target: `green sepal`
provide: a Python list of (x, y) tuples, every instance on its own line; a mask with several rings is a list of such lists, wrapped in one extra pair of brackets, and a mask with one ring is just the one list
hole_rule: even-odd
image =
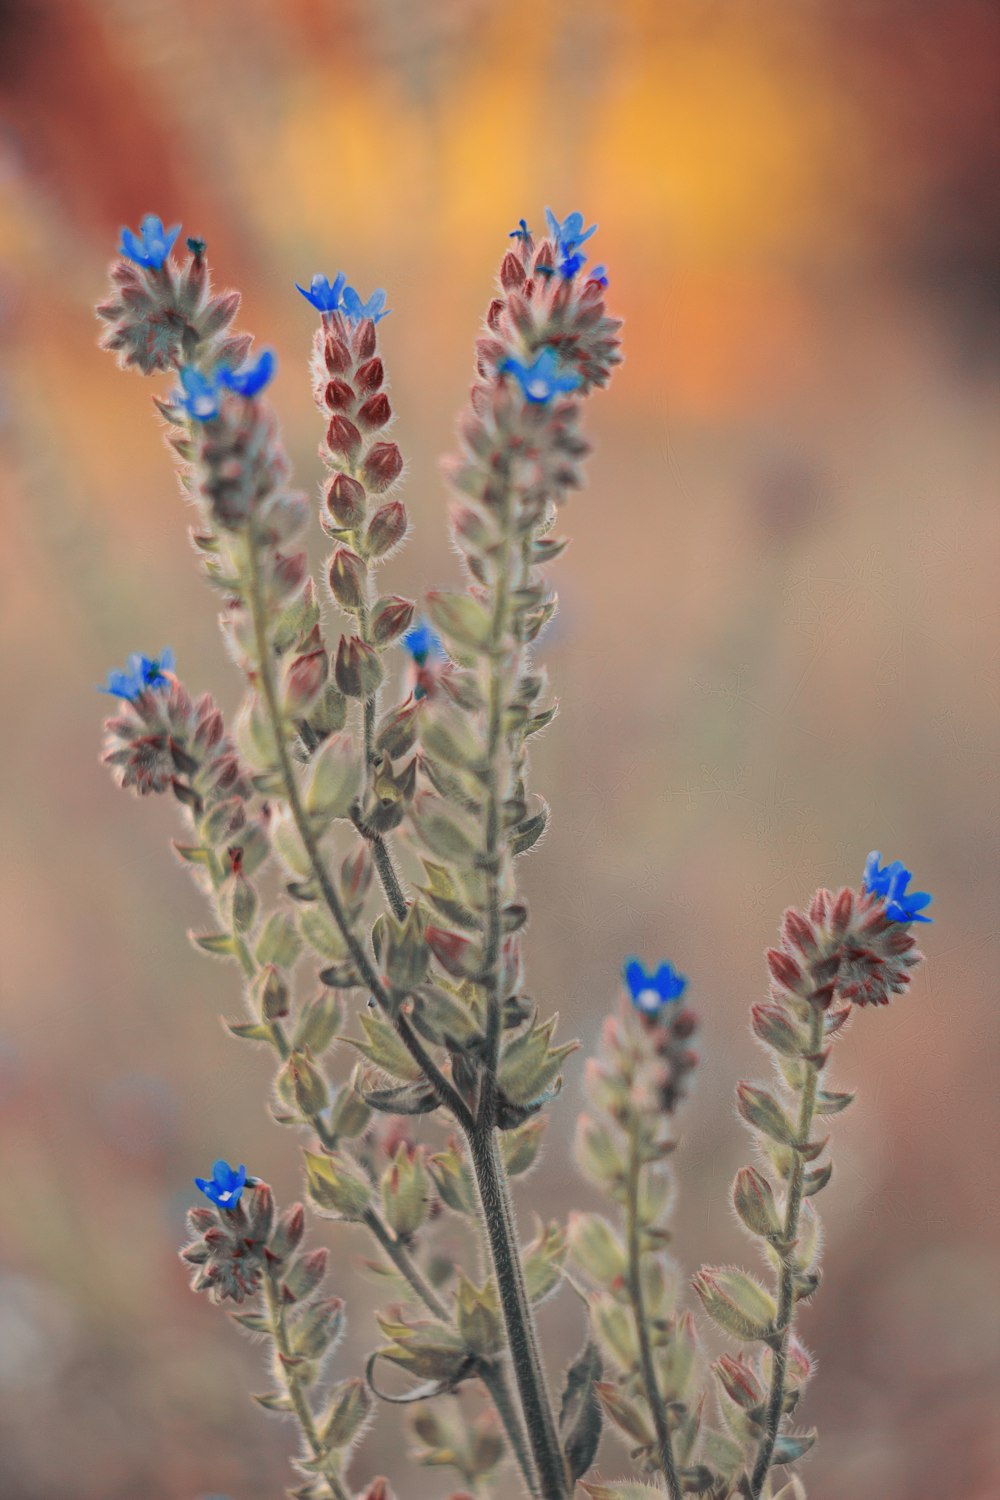
[(565, 1460), (571, 1483), (575, 1483), (590, 1467), (596, 1454), (602, 1430), (602, 1408), (594, 1388), (602, 1374), (602, 1363), (599, 1351), (593, 1340), (589, 1338), (582, 1351), (568, 1368), (560, 1405), (559, 1430)]
[(362, 1011), (358, 1018), (365, 1035), (364, 1042), (351, 1038), (345, 1039), (374, 1065), (390, 1075), (408, 1083), (423, 1081), (423, 1072), (419, 1065), (411, 1056), (391, 1025), (374, 1011)]
[(290, 915), (286, 912), (275, 911), (266, 919), (254, 951), (257, 962), (262, 965), (272, 964), (280, 968), (290, 968), (296, 961), (302, 949), (302, 941)]
[(230, 934), (197, 934), (192, 931), (188, 933), (190, 939), (195, 946), (214, 956), (233, 957), (237, 951), (234, 937)]
[(235, 1036), (242, 1039), (271, 1043), (273, 1040), (271, 1028), (259, 1022), (226, 1022), (227, 1029)]

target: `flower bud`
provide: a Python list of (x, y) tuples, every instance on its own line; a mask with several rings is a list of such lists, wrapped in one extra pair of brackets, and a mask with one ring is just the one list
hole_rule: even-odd
[(368, 398), (357, 411), (357, 419), (360, 427), (369, 431), (376, 430), (386, 425), (391, 419), (392, 415), (391, 406), (388, 398), (384, 392), (379, 391)]
[(733, 1202), (739, 1216), (751, 1233), (771, 1241), (781, 1238), (783, 1231), (770, 1183), (754, 1167), (743, 1167), (738, 1171), (733, 1187)]
[(339, 527), (345, 529), (355, 529), (365, 517), (365, 489), (356, 479), (345, 473), (339, 473), (326, 485), (325, 502), (328, 510)]
[(269, 566), (269, 583), (272, 600), (277, 603), (289, 601), (298, 593), (307, 576), (308, 564), (306, 552), (300, 552), (289, 555), (274, 553)]
[(294, 657), (286, 668), (283, 697), (283, 706), (287, 714), (294, 718), (301, 717), (314, 703), (326, 681), (329, 668), (329, 659), (325, 647), (321, 647)]
[(373, 1403), (373, 1398), (365, 1381), (360, 1376), (342, 1382), (336, 1387), (321, 1434), (324, 1446), (329, 1449), (337, 1449), (349, 1446), (369, 1416)]
[(398, 479), (403, 467), (403, 459), (397, 444), (393, 442), (381, 442), (373, 445), (366, 456), (362, 468), (362, 479), (368, 489), (376, 493), (384, 492)]
[(305, 1225), (303, 1205), (297, 1202), (288, 1208), (280, 1218), (272, 1236), (269, 1247), (270, 1253), (277, 1258), (282, 1258), (292, 1253), (302, 1240)]
[(328, 1091), (326, 1081), (316, 1067), (309, 1050), (293, 1051), (287, 1060), (286, 1067), (296, 1102), (303, 1114), (307, 1116), (317, 1114), (325, 1108), (328, 1101)]
[(305, 1300), (318, 1288), (325, 1274), (328, 1255), (326, 1247), (320, 1247), (303, 1255), (291, 1263), (282, 1279), (282, 1297), (285, 1302), (296, 1302)]
[(248, 932), (253, 925), (259, 905), (259, 898), (255, 889), (241, 873), (234, 880), (232, 896), (232, 912), (234, 925), (238, 932)]
[(355, 388), (360, 391), (373, 392), (380, 388), (384, 379), (384, 370), (382, 361), (378, 356), (364, 361), (355, 371), (354, 380)]
[(378, 653), (369, 645), (356, 636), (340, 638), (335, 667), (335, 675), (337, 683), (343, 693), (350, 697), (367, 699), (373, 696), (383, 680), (384, 672)]
[(427, 1215), (429, 1204), (429, 1182), (421, 1151), (415, 1151), (411, 1156), (401, 1144), (381, 1181), (381, 1194), (385, 1216), (390, 1226), (397, 1235), (405, 1237), (412, 1235), (421, 1227)]
[(380, 558), (390, 552), (405, 536), (408, 524), (408, 518), (404, 505), (399, 501), (392, 501), (381, 507), (376, 511), (369, 525), (365, 538), (365, 549), (371, 558)]
[(313, 758), (304, 797), (306, 809), (327, 818), (346, 818), (361, 787), (361, 767), (359, 755), (349, 735), (331, 735), (316, 752)]
[(330, 412), (345, 412), (351, 409), (355, 400), (355, 394), (352, 386), (342, 379), (334, 378), (327, 383), (323, 395), (324, 404)]
[(335, 413), (331, 418), (327, 433), (327, 445), (332, 453), (351, 461), (360, 450), (362, 440), (360, 432), (353, 422), (341, 413)]
[(414, 602), (397, 596), (386, 596), (378, 600), (372, 611), (369, 623), (369, 633), (374, 644), (382, 648), (395, 640), (409, 627), (413, 617), (415, 606)]
[(351, 368), (352, 360), (350, 352), (346, 344), (331, 333), (327, 338), (324, 345), (324, 360), (327, 370), (331, 376), (341, 375)]
[(525, 280), (525, 271), (519, 259), (511, 250), (505, 254), (501, 267), (500, 274), (501, 285), (507, 290), (520, 286)]
[(712, 1368), (723, 1388), (732, 1400), (745, 1411), (749, 1411), (763, 1402), (765, 1392), (756, 1374), (745, 1360), (724, 1354), (713, 1364)]
[(289, 988), (275, 964), (266, 964), (260, 971), (255, 984), (256, 994), (263, 1021), (272, 1021), (288, 1015), (289, 1006)]
[(346, 611), (356, 613), (363, 607), (365, 596), (365, 567), (359, 556), (347, 547), (341, 546), (334, 551), (329, 570), (329, 582), (332, 594), (337, 601)]
[(419, 704), (411, 697), (383, 718), (376, 733), (375, 748), (392, 759), (398, 759), (409, 753), (416, 741), (417, 733)]
[(309, 1196), (319, 1210), (335, 1213), (346, 1219), (359, 1219), (369, 1205), (371, 1198), (371, 1189), (367, 1181), (353, 1164), (341, 1155), (318, 1155), (305, 1150), (304, 1155), (306, 1165)]

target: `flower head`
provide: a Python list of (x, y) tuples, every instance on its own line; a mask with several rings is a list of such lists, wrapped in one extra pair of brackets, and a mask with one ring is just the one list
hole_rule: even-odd
[(341, 298), (346, 282), (346, 273), (338, 272), (332, 285), (326, 276), (317, 274), (312, 277), (308, 290), (297, 284), (296, 288), (314, 308), (324, 313), (339, 311)]
[(679, 998), (687, 988), (687, 979), (676, 972), (670, 962), (662, 962), (655, 971), (647, 971), (641, 961), (633, 957), (627, 961), (624, 967), (624, 977), (635, 1008), (647, 1014), (655, 1014), (663, 1010), (666, 1005)]
[(526, 241), (531, 238), (532, 232), (528, 226), (525, 219), (521, 218), (518, 222), (518, 227), (514, 230), (509, 232), (509, 237), (516, 238), (521, 241)]
[(583, 227), (584, 221), (582, 213), (573, 212), (560, 222), (551, 209), (546, 208), (546, 217), (550, 233), (556, 244), (557, 251), (566, 257), (573, 256), (580, 246), (590, 238), (598, 229), (596, 224), (584, 231)]
[(175, 655), (170, 647), (164, 649), (159, 658), (149, 658), (139, 653), (131, 654), (124, 671), (114, 670), (109, 671), (106, 685), (97, 690), (132, 702), (147, 689), (162, 689), (170, 685)]
[(182, 366), (179, 373), (182, 389), (174, 394), (174, 401), (185, 410), (190, 418), (202, 422), (211, 421), (218, 417), (223, 393), (227, 389), (249, 399), (259, 393), (273, 377), (277, 364), (276, 356), (272, 350), (265, 348), (255, 360), (248, 361), (235, 370), (223, 365), (208, 376), (193, 366)]
[(921, 892), (906, 893), (912, 876), (899, 859), (880, 869), (881, 853), (874, 850), (867, 858), (863, 878), (864, 887), (870, 893), (886, 900), (886, 914), (891, 920), (906, 923), (917, 921), (930, 923), (933, 919), (921, 914), (933, 899), (931, 893)]
[(389, 310), (384, 308), (387, 294), (383, 288), (375, 290), (367, 301), (363, 303), (355, 288), (346, 285), (343, 290), (343, 315), (353, 326), (367, 317), (376, 323), (388, 314)]
[(123, 226), (121, 230), (120, 253), (138, 265), (151, 269), (160, 269), (167, 258), (180, 230), (180, 224), (173, 225), (169, 230), (165, 230), (160, 218), (150, 213), (142, 219), (138, 237), (130, 228)]
[(535, 404), (545, 404), (556, 393), (572, 391), (580, 385), (580, 375), (575, 371), (567, 370), (560, 373), (556, 351), (547, 346), (536, 357), (532, 363), (527, 364), (513, 357), (506, 357), (499, 366), (500, 372), (513, 374), (518, 381), (527, 400)]
[(239, 1202), (247, 1177), (246, 1167), (242, 1165), (237, 1169), (231, 1168), (225, 1160), (220, 1159), (213, 1163), (211, 1179), (194, 1178), (195, 1185), (218, 1207), (230, 1210), (234, 1209)]

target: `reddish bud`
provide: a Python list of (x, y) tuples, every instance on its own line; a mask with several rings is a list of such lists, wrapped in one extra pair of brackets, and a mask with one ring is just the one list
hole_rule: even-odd
[(372, 518), (365, 537), (365, 544), (368, 554), (374, 558), (382, 557), (392, 550), (404, 537), (407, 529), (408, 519), (405, 508), (400, 501), (392, 501), (378, 509)]
[(818, 941), (812, 925), (800, 912), (792, 907), (785, 912), (782, 927), (782, 936), (788, 946), (793, 947), (806, 958), (813, 958), (818, 952)]
[(503, 299), (499, 298), (493, 298), (487, 312), (486, 319), (487, 324), (491, 329), (496, 330), (499, 326), (505, 305)]
[(497, 339), (479, 338), (476, 342), (476, 367), (479, 375), (485, 379), (491, 379), (496, 375), (499, 364), (504, 354), (504, 347)]
[(328, 671), (328, 655), (326, 649), (322, 647), (295, 657), (288, 667), (285, 681), (284, 704), (286, 711), (294, 717), (299, 716), (309, 708), (326, 682)]
[(372, 392), (380, 388), (384, 379), (384, 370), (382, 360), (377, 357), (368, 360), (359, 366), (354, 375), (355, 388), (360, 391)]
[(304, 551), (289, 555), (277, 553), (273, 555), (271, 567), (271, 580), (272, 592), (281, 601), (289, 599), (296, 594), (304, 582), (307, 571), (307, 557)]
[(743, 1409), (749, 1411), (764, 1400), (764, 1391), (756, 1375), (745, 1361), (727, 1354), (722, 1356), (713, 1364), (712, 1368), (726, 1392), (734, 1402)]
[(821, 923), (825, 921), (832, 900), (831, 893), (822, 887), (814, 895), (809, 911), (809, 916), (815, 923)]
[(346, 529), (355, 529), (364, 518), (365, 510), (365, 489), (356, 479), (345, 473), (339, 473), (327, 485), (325, 499), (327, 508), (339, 527)]
[(838, 894), (834, 902), (830, 916), (830, 926), (832, 934), (836, 937), (842, 937), (849, 927), (853, 911), (854, 893), (850, 888), (844, 887)]
[(398, 479), (403, 467), (403, 460), (398, 446), (393, 442), (376, 443), (369, 451), (364, 461), (362, 472), (362, 477), (367, 488), (377, 493), (385, 491)]
[(500, 271), (500, 280), (503, 287), (508, 290), (522, 285), (526, 278), (525, 270), (519, 258), (511, 250), (505, 254)]
[(327, 445), (332, 452), (350, 459), (356, 456), (361, 446), (361, 434), (357, 427), (346, 416), (336, 412), (331, 419), (327, 433)]
[(351, 385), (341, 378), (334, 378), (329, 381), (324, 392), (324, 403), (331, 412), (343, 412), (351, 409), (355, 400), (355, 394)]
[(358, 612), (364, 603), (366, 574), (365, 566), (358, 555), (346, 547), (340, 546), (334, 551), (329, 570), (329, 581), (332, 594), (342, 608), (350, 612)]
[(384, 646), (397, 639), (409, 626), (413, 617), (415, 606), (413, 601), (397, 596), (387, 596), (378, 600), (372, 612), (370, 623), (370, 636), (375, 645)]
[(391, 420), (392, 414), (389, 400), (385, 393), (380, 391), (369, 397), (358, 410), (357, 419), (360, 426), (368, 430), (375, 430), (384, 426)]
[(366, 317), (360, 324), (355, 335), (355, 356), (357, 360), (362, 361), (367, 360), (374, 355), (377, 343), (377, 338), (374, 320)]
[(805, 997), (810, 993), (811, 987), (802, 970), (789, 954), (780, 949), (769, 948), (766, 956), (771, 975), (778, 985), (783, 987), (793, 993)]
[(339, 644), (335, 667), (335, 676), (338, 687), (345, 695), (366, 699), (372, 697), (381, 684), (384, 673), (378, 655), (373, 648), (356, 636), (342, 637)]
[(327, 337), (324, 347), (324, 359), (327, 370), (332, 376), (340, 375), (349, 370), (352, 364), (350, 352), (346, 345), (342, 340), (331, 334)]
[(472, 946), (471, 940), (457, 933), (429, 925), (425, 930), (425, 938), (427, 945), (446, 971), (455, 977), (462, 978), (468, 977), (467, 954)]

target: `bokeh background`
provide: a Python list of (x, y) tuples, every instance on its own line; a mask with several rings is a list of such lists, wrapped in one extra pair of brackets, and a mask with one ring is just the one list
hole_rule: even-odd
[[(295, 1142), (266, 1118), (267, 1061), (225, 1035), (216, 1017), (239, 1014), (238, 977), (194, 954), (183, 933), (203, 920), (197, 894), (168, 853), (174, 807), (122, 798), (96, 760), (103, 705), (92, 687), (132, 649), (174, 644), (185, 680), (233, 708), (239, 695), (185, 537), (186, 520), (144, 383), (98, 352), (93, 314), (119, 227), (152, 210), (206, 238), (218, 280), (244, 290), (243, 322), (282, 358), (274, 393), (302, 484), (315, 486), (317, 427), (303, 367), (314, 318), (291, 283), (343, 267), (362, 288), (388, 287), (393, 314), (382, 327), (408, 469), (413, 538), (389, 575), (403, 593), (454, 580), (438, 466), (469, 379), (471, 345), (509, 227), (551, 205), (601, 222), (595, 247), (626, 325), (627, 364), (593, 406), (590, 484), (567, 518), (575, 543), (557, 569), (562, 609), (544, 648), (563, 710), (535, 755), (535, 782), (556, 808), (551, 834), (522, 869), (533, 907), (531, 990), (592, 1048), (625, 952), (670, 956), (691, 976), (705, 1059), (681, 1146), (677, 1251), (687, 1267), (751, 1256), (725, 1207), (728, 1183), (747, 1151), (730, 1102), (736, 1077), (763, 1073), (745, 1018), (765, 984), (761, 956), (783, 908), (823, 884), (856, 883), (869, 848), (904, 857), (936, 896), (925, 965), (910, 995), (887, 1012), (862, 1014), (839, 1050), (834, 1084), (859, 1087), (860, 1102), (835, 1128), (836, 1175), (825, 1201), (826, 1282), (802, 1324), (821, 1366), (803, 1414), (822, 1431), (807, 1473), (811, 1500), (993, 1500), (1000, 1494), (996, 940), (998, 437), (998, 333), (1000, 12), (984, 0), (804, 4), (707, 0), (4, 0), (0, 7), (0, 275), (3, 594), (0, 1096), (0, 1491), (6, 1500), (263, 1500), (283, 1492), (290, 1435), (245, 1399), (264, 1384), (255, 1349), (188, 1287), (176, 1254), (193, 1175), (218, 1154), (245, 1161), (286, 1197), (299, 1190)], [(552, 1213), (589, 1200), (566, 1165), (582, 1070), (575, 1059), (530, 1196)], [(352, 1330), (339, 1367), (352, 1374), (375, 1335), (355, 1231), (326, 1226), (338, 1289), (351, 1294)], [(448, 1493), (445, 1473), (405, 1474), (390, 1414), (363, 1449), (354, 1474), (389, 1473), (404, 1500)], [(578, 1304), (567, 1296), (546, 1308), (543, 1329), (556, 1358), (580, 1343)], [(612, 1437), (601, 1459), (609, 1478), (628, 1468)]]

